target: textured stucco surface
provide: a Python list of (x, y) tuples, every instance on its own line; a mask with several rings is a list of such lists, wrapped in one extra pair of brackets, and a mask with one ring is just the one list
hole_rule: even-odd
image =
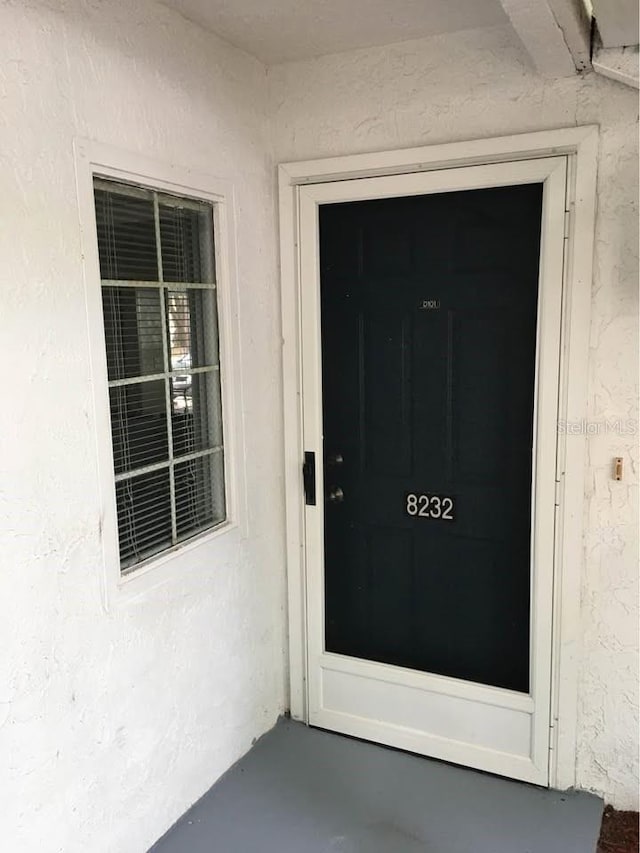
[[(598, 792), (621, 808), (638, 807), (638, 532), (637, 528), (638, 204), (638, 93), (594, 74), (552, 81), (536, 75), (512, 32), (502, 28), (491, 28), (276, 66), (269, 70), (274, 153), (278, 162), (469, 139), (592, 123), (601, 125), (588, 406), (589, 431), (585, 507), (585, 533), (581, 604), (581, 650), (576, 784)], [(612, 457), (624, 456), (625, 474), (622, 483), (611, 480)]]
[[(15, 853), (143, 853), (284, 710), (284, 545), (281, 467), (279, 306), (277, 298), (271, 162), (265, 144), (265, 72), (261, 65), (161, 6), (146, 2), (62, 2), (42, 4), (0, 2), (0, 347), (7, 377), (0, 413), (0, 848)], [(237, 531), (176, 559), (174, 579), (136, 601), (104, 613), (101, 596), (101, 552), (92, 397), (72, 141), (76, 135), (232, 180), (236, 194), (248, 505), (247, 538)]]

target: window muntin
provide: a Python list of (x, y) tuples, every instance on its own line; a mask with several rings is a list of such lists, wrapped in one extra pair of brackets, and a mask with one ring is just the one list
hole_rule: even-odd
[(145, 560), (226, 521), (223, 437), (212, 208), (210, 204), (95, 177), (94, 190), (106, 350), (121, 572), (129, 572)]

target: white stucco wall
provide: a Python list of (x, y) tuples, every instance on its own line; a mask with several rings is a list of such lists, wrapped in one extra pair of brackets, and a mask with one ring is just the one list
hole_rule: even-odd
[[(620, 808), (638, 807), (638, 632), (637, 429), (638, 193), (637, 92), (593, 75), (552, 81), (536, 76), (512, 32), (499, 28), (456, 34), (276, 66), (269, 70), (272, 111), (272, 135), (275, 157), (279, 162), (452, 141), (592, 123), (601, 125), (588, 413), (592, 429), (602, 432), (590, 438), (585, 503), (585, 546), (582, 570), (582, 636), (578, 724), (577, 785), (599, 792)], [(626, 474), (620, 484), (611, 480), (612, 457), (624, 456)], [(620, 421), (622, 434), (606, 432), (605, 424)]]
[[(1, 1), (0, 8), (0, 347), (5, 374), (0, 419), (0, 849), (17, 853), (142, 853), (275, 721), (284, 708), (284, 581), (279, 322), (271, 161), (266, 147), (266, 78), (262, 65), (151, 1), (58, 0), (47, 4)], [(101, 597), (101, 551), (93, 410), (72, 143), (76, 135), (232, 180), (236, 189), (243, 378), (245, 389), (248, 537), (232, 534), (176, 560), (174, 579), (137, 601), (105, 614)]]

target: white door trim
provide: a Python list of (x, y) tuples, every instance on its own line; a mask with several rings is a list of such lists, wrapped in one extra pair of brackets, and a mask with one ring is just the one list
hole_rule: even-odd
[[(566, 199), (567, 219), (563, 301), (559, 420), (580, 422), (586, 415), (587, 368), (598, 130), (591, 126), (406, 150), (368, 154), (281, 165), (279, 171), (282, 297), (287, 539), (289, 602), (290, 703), (292, 717), (307, 721), (306, 592), (304, 509), (301, 476), (303, 450), (302, 437), (300, 269), (298, 189), (299, 185), (374, 176), (408, 174), (464, 166), (563, 156), (568, 159), (569, 175)], [(575, 784), (575, 743), (579, 633), (579, 607), (584, 491), (584, 436), (563, 434), (559, 435), (557, 463), (556, 569), (552, 584), (554, 593), (551, 704), (552, 734), (551, 743), (550, 784), (561, 789)]]

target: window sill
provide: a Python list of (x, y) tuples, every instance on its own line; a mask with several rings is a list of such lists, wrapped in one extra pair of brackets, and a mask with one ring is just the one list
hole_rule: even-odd
[(176, 571), (175, 563), (187, 554), (208, 544), (227, 536), (240, 527), (236, 521), (230, 520), (213, 529), (205, 531), (155, 556), (149, 558), (124, 574), (118, 574), (119, 569), (105, 567), (105, 607), (107, 611), (132, 601), (171, 580), (185, 575)]

